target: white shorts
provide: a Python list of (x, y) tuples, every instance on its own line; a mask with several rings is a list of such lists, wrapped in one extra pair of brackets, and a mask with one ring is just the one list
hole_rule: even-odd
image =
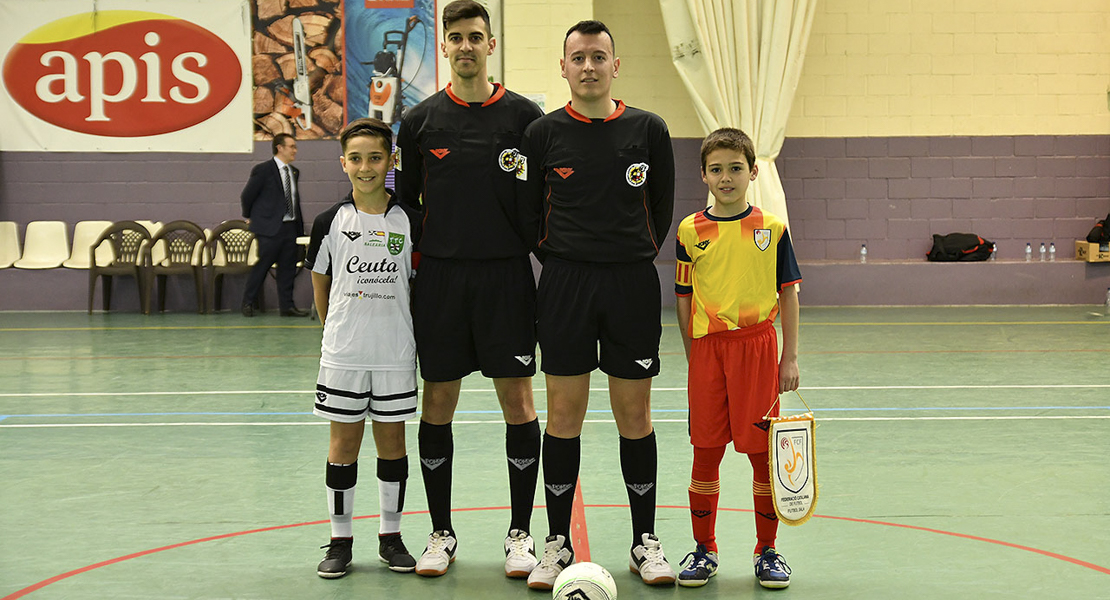
[(348, 423), (356, 423), (369, 417), (372, 421), (385, 422), (401, 422), (415, 417), (418, 402), (416, 370), (389, 371), (342, 370), (320, 366), (315, 396), (314, 414), (332, 421)]

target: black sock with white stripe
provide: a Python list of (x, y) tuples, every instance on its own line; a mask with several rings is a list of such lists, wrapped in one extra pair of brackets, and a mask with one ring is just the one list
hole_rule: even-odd
[(447, 530), (453, 532), (451, 521), (451, 503), (453, 440), (451, 423), (440, 425), (433, 425), (421, 420), (418, 431), (418, 441), (421, 469), (433, 531)]
[(569, 543), (570, 537), (570, 528), (576, 484), (579, 472), (581, 453), (581, 436), (568, 439), (558, 438), (545, 433), (543, 437), (542, 456), (549, 531), (549, 535), (564, 535)]
[(353, 501), (358, 472), (357, 461), (350, 464), (336, 464), (328, 462), (326, 466), (326, 487), (328, 499), (328, 506), (332, 533), (331, 538), (353, 538)]
[(628, 496), (634, 537), (632, 547), (642, 544), (642, 533), (654, 533), (654, 526), (656, 505), (657, 455), (656, 435), (653, 430), (649, 435), (639, 439), (630, 439), (620, 436), (620, 462)]
[(530, 523), (539, 471), (539, 462), (541, 450), (541, 436), (538, 418), (530, 422), (518, 425), (506, 424), (506, 453), (508, 465), (511, 506), (511, 518), (510, 529), (517, 529), (530, 532)]
[(379, 535), (399, 533), (401, 517), (403, 511), (408, 473), (408, 460), (407, 456), (390, 460), (377, 458), (377, 474), (381, 517), (380, 515)]

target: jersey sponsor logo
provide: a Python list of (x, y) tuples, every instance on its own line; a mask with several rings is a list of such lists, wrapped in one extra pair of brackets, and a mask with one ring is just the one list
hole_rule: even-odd
[(638, 495), (643, 496), (648, 492), (654, 487), (654, 483), (647, 483), (635, 484), (629, 483), (631, 484), (626, 484), (627, 487)]
[(421, 461), (422, 465), (429, 470), (434, 470), (440, 466), (447, 462), (447, 458), (422, 458)]
[(569, 490), (574, 487), (574, 484), (546, 484), (546, 488), (555, 496), (560, 496)]
[(395, 262), (387, 258), (383, 258), (377, 262), (365, 262), (356, 255), (351, 257), (346, 264), (346, 269), (348, 273), (395, 273), (399, 272), (399, 267)]
[(536, 462), (536, 458), (513, 458), (509, 457), (508, 461), (519, 470), (523, 471), (529, 467)]
[(391, 255), (398, 255), (404, 250), (405, 235), (400, 233), (389, 232), (388, 237), (388, 249)]
[[(396, 296), (392, 294), (385, 294), (377, 292), (368, 292), (360, 290), (356, 292), (347, 292), (342, 295), (345, 297), (358, 300), (395, 300)], [(360, 278), (359, 283), (367, 283), (367, 280), (361, 279)]]
[(530, 364), (533, 359), (533, 355), (516, 355), (514, 358), (526, 366)]
[(498, 164), (503, 171), (514, 173), (518, 170), (517, 162), (520, 156), (519, 151), (514, 148), (508, 148), (501, 151), (498, 158)]
[(437, 159), (442, 159), (450, 153), (450, 150), (447, 148), (441, 148), (437, 149), (431, 149), (429, 150)]
[(761, 251), (765, 251), (769, 246), (771, 238), (771, 229), (756, 229), (754, 232), (754, 240), (755, 244)]
[(626, 172), (626, 180), (628, 184), (634, 187), (640, 187), (646, 182), (649, 166), (645, 163), (636, 163), (629, 166)]
[(363, 245), (373, 247), (382, 247), (386, 246), (386, 239), (387, 235), (385, 231), (377, 230), (372, 230), (366, 232), (369, 237), (368, 239), (364, 240)]
[(573, 168), (567, 167), (557, 167), (552, 169), (564, 180), (570, 177), (574, 172)]
[(642, 367), (646, 370), (650, 369), (654, 361), (651, 357), (646, 359), (641, 359), (633, 361)]
[(709, 516), (713, 512), (708, 510), (695, 509), (691, 509), (691, 514), (695, 517), (699, 518), (703, 518)]
[(357, 231), (343, 231), (342, 233), (352, 242), (358, 239), (362, 236), (362, 233)]
[(701, 250), (705, 250), (711, 242), (711, 240), (707, 239), (702, 241), (701, 241), (696, 244), (696, 247)]

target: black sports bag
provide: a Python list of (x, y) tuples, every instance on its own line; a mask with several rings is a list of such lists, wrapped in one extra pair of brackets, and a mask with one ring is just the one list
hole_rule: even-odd
[(952, 233), (945, 235), (933, 234), (933, 246), (926, 256), (929, 261), (940, 262), (969, 261), (983, 261), (989, 258), (993, 250), (993, 243), (975, 234), (965, 233)]
[(1094, 228), (1090, 231), (1086, 237), (1086, 241), (1090, 243), (1104, 244), (1110, 242), (1110, 218), (1110, 214), (1108, 214), (1106, 219), (1098, 221)]

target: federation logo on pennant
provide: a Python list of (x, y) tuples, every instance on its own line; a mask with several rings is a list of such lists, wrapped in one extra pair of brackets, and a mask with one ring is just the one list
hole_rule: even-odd
[(799, 525), (808, 520), (813, 513), (818, 495), (815, 461), (814, 422), (812, 412), (788, 417), (777, 417), (770, 419), (769, 445), (771, 490), (775, 511), (781, 521), (789, 525)]
[(391, 255), (398, 255), (403, 251), (405, 239), (405, 234), (390, 232), (388, 238), (387, 247)]
[(634, 187), (641, 187), (646, 181), (649, 166), (645, 163), (636, 163), (629, 166), (626, 172), (626, 180), (628, 184)]
[(771, 238), (771, 229), (756, 229), (754, 232), (754, 240), (755, 244), (761, 251), (765, 251), (769, 246)]

